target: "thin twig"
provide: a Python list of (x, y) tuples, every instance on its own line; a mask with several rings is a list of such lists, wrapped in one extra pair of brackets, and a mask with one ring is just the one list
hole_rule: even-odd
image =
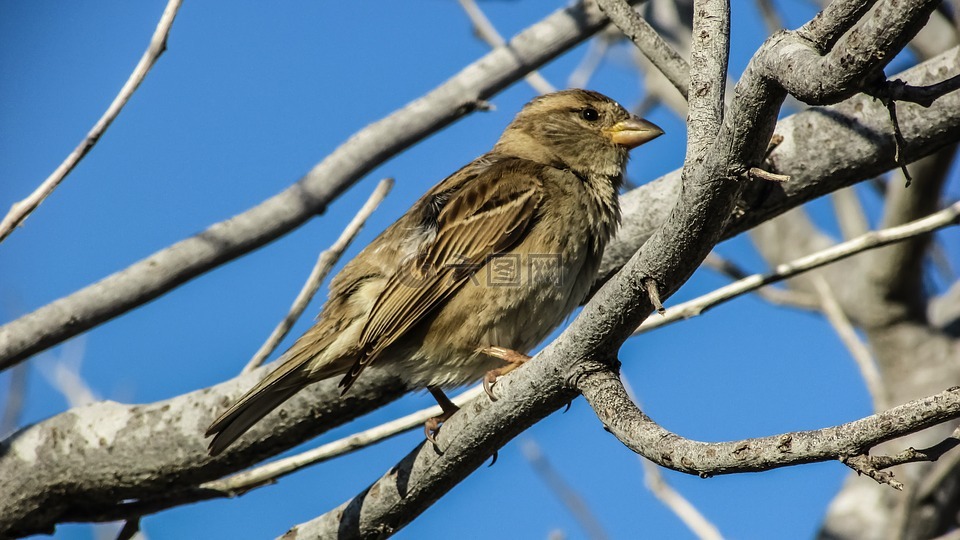
[(936, 99), (950, 92), (960, 89), (960, 73), (938, 83), (925, 86), (917, 86), (911, 85), (899, 79), (884, 81), (878, 86), (865, 88), (865, 93), (884, 100), (901, 101), (915, 103), (925, 107), (930, 107)]
[(767, 34), (770, 35), (783, 29), (784, 27), (775, 6), (771, 0), (756, 0), (757, 6), (767, 31)]
[(384, 199), (393, 186), (393, 178), (386, 178), (381, 181), (364, 204), (331, 247), (321, 253), (309, 276), (294, 301), (288, 313), (271, 334), (243, 369), (242, 373), (250, 372), (260, 366), (273, 352), (302, 314), (326, 277), (356, 236), (368, 218)]
[[(716, 526), (712, 523), (691, 503), (679, 492), (667, 483), (660, 471), (660, 467), (644, 457), (637, 455), (644, 472), (645, 484), (655, 497), (677, 516), (697, 537), (703, 540), (722, 540), (722, 536)], [(621, 372), (620, 379), (628, 395), (639, 408), (640, 403), (627, 378)]]
[(687, 99), (690, 82), (690, 68), (687, 62), (666, 41), (662, 39), (653, 27), (639, 15), (632, 6), (622, 0), (598, 0), (597, 4), (611, 20), (663, 74), (681, 93)]
[(544, 455), (539, 445), (531, 438), (525, 438), (521, 445), (521, 451), (534, 470), (569, 511), (584, 530), (588, 538), (597, 540), (608, 538), (608, 535), (597, 518), (577, 491), (569, 484)]
[[(458, 0), (473, 25), (476, 35), (493, 48), (504, 46), (506, 42), (476, 3), (472, 0)], [(524, 80), (536, 91), (542, 94), (554, 92), (556, 88), (541, 75), (536, 69), (524, 76)]]
[(569, 75), (567, 83), (570, 88), (586, 88), (592, 76), (600, 66), (614, 38), (606, 31), (600, 33), (597, 37), (589, 42), (587, 49), (583, 57), (575, 69)]
[(875, 360), (867, 347), (857, 335), (853, 325), (845, 314), (829, 284), (821, 275), (813, 275), (813, 285), (820, 299), (823, 313), (831, 324), (857, 364), (873, 402), (874, 411), (884, 411), (889, 405), (881, 374)]
[[(909, 448), (892, 456), (859, 454), (854, 456), (843, 457), (840, 461), (860, 474), (867, 475), (882, 484), (886, 484), (898, 490), (903, 490), (903, 484), (895, 480), (893, 473), (882, 471), (898, 465), (919, 462), (935, 462), (946, 453), (960, 445), (960, 428), (957, 428), (945, 439), (927, 448), (919, 449)], [(949, 464), (951, 469), (956, 464), (957, 454)], [(925, 487), (926, 481), (918, 492)]]
[(146, 51), (130, 76), (107, 110), (81, 142), (50, 176), (32, 193), (26, 198), (14, 204), (9, 212), (0, 224), (0, 243), (14, 230), (18, 227), (65, 178), (95, 145), (132, 96), (156, 61), (165, 50), (168, 35), (182, 0), (169, 0)]
[(751, 167), (748, 171), (748, 177), (752, 179), (777, 183), (784, 183), (790, 181), (790, 176), (786, 175), (778, 174), (767, 171), (758, 167)]
[(904, 151), (906, 143), (901, 130), (896, 109), (896, 101), (892, 99), (883, 99), (884, 103), (888, 110), (894, 131), (895, 143), (895, 161), (900, 168), (905, 179), (905, 186), (908, 187), (912, 184), (912, 178), (908, 169), (906, 160), (904, 156)]
[[(820, 302), (814, 295), (801, 291), (779, 288), (771, 286), (763, 286), (755, 291), (762, 299), (774, 305), (791, 307), (808, 310), (820, 310)], [(722, 257), (714, 251), (708, 254), (702, 265), (735, 280), (744, 279), (750, 275), (747, 271), (731, 261)]]
[(700, 315), (708, 310), (734, 298), (753, 291), (766, 285), (784, 280), (813, 269), (841, 260), (861, 252), (877, 248), (957, 224), (960, 216), (960, 203), (955, 203), (943, 210), (904, 225), (875, 231), (790, 262), (778, 265), (773, 272), (765, 274), (755, 274), (723, 287), (695, 299), (670, 308), (665, 316), (654, 319), (648, 319), (632, 334), (635, 336), (661, 326)]
[[(400, 418), (323, 445), (314, 449), (269, 463), (220, 479), (204, 483), (198, 487), (202, 490), (211, 490), (231, 497), (243, 494), (255, 488), (274, 483), (279, 479), (302, 469), (360, 449), (413, 429), (422, 427), (427, 419), (437, 416), (442, 412), (439, 406), (435, 405)], [(451, 399), (458, 406), (462, 406), (483, 392), (482, 387), (478, 385)]]

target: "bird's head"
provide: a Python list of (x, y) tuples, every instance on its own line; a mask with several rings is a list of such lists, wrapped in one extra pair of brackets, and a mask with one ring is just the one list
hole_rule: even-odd
[(630, 150), (663, 134), (659, 127), (630, 113), (615, 101), (597, 92), (577, 89), (571, 89), (544, 95), (534, 99), (525, 106), (506, 129), (493, 150), (558, 167), (570, 169), (581, 175), (614, 177), (622, 174)]

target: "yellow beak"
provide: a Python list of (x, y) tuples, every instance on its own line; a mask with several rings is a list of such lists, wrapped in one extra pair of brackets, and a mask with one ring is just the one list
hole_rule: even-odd
[(630, 149), (637, 147), (658, 137), (665, 133), (662, 129), (653, 123), (634, 116), (629, 119), (620, 122), (608, 129), (604, 130), (607, 135), (614, 143)]

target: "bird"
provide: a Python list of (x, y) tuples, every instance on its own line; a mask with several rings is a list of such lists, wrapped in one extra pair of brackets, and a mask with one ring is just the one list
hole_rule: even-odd
[(458, 410), (443, 391), (482, 380), (492, 400), (494, 382), (528, 359), (527, 353), (557, 327), (587, 296), (596, 277), (604, 248), (620, 224), (619, 194), (630, 150), (663, 135), (663, 129), (634, 115), (612, 99), (595, 91), (571, 89), (538, 96), (521, 108), (489, 152), (478, 157), (434, 186), (345, 266), (331, 281), (328, 298), (316, 322), (280, 357), (279, 365), (217, 418), (206, 432), (212, 457), (221, 453), (256, 423), (303, 388), (318, 381), (338, 377), (342, 396), (370, 365), (383, 364), (413, 388), (427, 388), (444, 413), (425, 422), (426, 438), (434, 442), (441, 424)]

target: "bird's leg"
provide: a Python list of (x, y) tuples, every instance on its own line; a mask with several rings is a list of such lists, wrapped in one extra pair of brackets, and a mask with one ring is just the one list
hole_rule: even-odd
[(479, 349), (479, 352), (495, 357), (507, 362), (507, 365), (501, 368), (494, 369), (486, 373), (483, 380), (483, 388), (493, 402), (497, 399), (493, 393), (493, 387), (499, 377), (509, 373), (530, 359), (532, 357), (514, 350), (501, 347), (490, 346)]
[(428, 390), (435, 399), (443, 411), (440, 416), (429, 418), (424, 424), (424, 430), (426, 439), (435, 445), (437, 445), (435, 437), (441, 427), (439, 426), (460, 409), (444, 394), (444, 393), (439, 387), (427, 386)]

